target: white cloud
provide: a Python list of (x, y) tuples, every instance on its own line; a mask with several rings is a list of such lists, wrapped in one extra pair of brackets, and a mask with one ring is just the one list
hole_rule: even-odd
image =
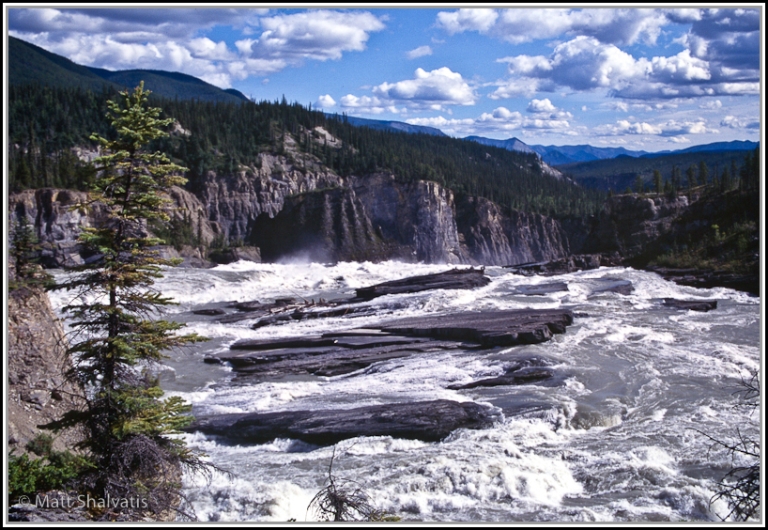
[[(253, 75), (267, 75), (309, 59), (320, 60), (339, 59), (344, 52), (364, 50), (370, 33), (384, 29), (384, 23), (371, 13), (359, 11), (311, 11), (269, 17), (266, 9), (201, 9), (197, 8), (139, 9), (90, 8), (86, 9), (15, 8), (9, 10), (9, 33), (83, 65), (112, 69), (155, 69), (181, 72), (198, 77), (223, 88), (229, 88), (233, 80), (241, 80)], [(216, 42), (200, 33), (217, 25), (230, 26), (251, 37), (236, 40), (233, 50), (223, 41)]]
[(710, 100), (698, 106), (701, 107), (699, 108), (713, 110), (720, 109), (722, 106), (722, 102), (719, 100)]
[(628, 120), (619, 120), (614, 124), (606, 124), (595, 127), (594, 132), (598, 135), (612, 136), (631, 135), (647, 135), (667, 137), (673, 138), (680, 138), (685, 134), (707, 134), (720, 132), (718, 130), (707, 127), (705, 121), (687, 121), (669, 120), (663, 123), (657, 124), (652, 124), (647, 122), (641, 121), (632, 122)]
[(653, 76), (658, 79), (665, 79), (669, 81), (695, 81), (708, 80), (712, 77), (709, 68), (709, 64), (705, 61), (691, 56), (689, 50), (685, 50), (672, 57), (653, 57), (651, 64), (652, 68)]
[(343, 52), (364, 50), (371, 32), (380, 31), (385, 27), (382, 21), (370, 13), (364, 12), (343, 12), (323, 10), (267, 17), (260, 20), (260, 27), (264, 30), (259, 37), (252, 42), (250, 50), (254, 57), (271, 58), (303, 59), (308, 58), (324, 61), (330, 59), (340, 59)]
[(752, 118), (739, 118), (731, 115), (727, 115), (720, 121), (720, 126), (726, 127), (734, 129), (747, 129), (760, 130), (760, 121)]
[(552, 112), (556, 111), (556, 107), (553, 105), (549, 99), (545, 98), (544, 100), (533, 99), (529, 104), (526, 110), (529, 112), (537, 113), (548, 112)]
[(330, 95), (326, 94), (319, 97), (315, 106), (321, 108), (330, 108), (336, 105), (335, 101)]
[(469, 8), (451, 12), (439, 12), (437, 16), (437, 26), (442, 28), (451, 34), (459, 33), (467, 31), (478, 31), (483, 33), (489, 30), (498, 18), (497, 11), (490, 9), (481, 9)]
[(663, 27), (669, 20), (663, 11), (652, 9), (607, 9), (509, 8), (494, 11), (487, 9), (461, 9), (457, 11), (438, 13), (436, 25), (451, 34), (469, 31), (476, 31), (514, 44), (518, 44), (535, 40), (557, 38), (563, 35), (579, 35), (592, 36), (605, 43), (622, 44), (631, 44), (641, 39), (651, 43), (655, 42)]
[[(517, 131), (525, 130), (541, 132), (549, 134), (557, 134), (572, 135), (576, 132), (567, 119), (552, 117), (543, 112), (532, 117), (525, 117), (520, 112), (511, 110), (505, 107), (498, 107), (491, 112), (485, 112), (476, 118), (448, 119), (442, 116), (427, 118), (416, 118), (405, 120), (409, 123), (417, 125), (425, 125), (439, 128), (448, 134), (456, 136), (464, 136), (476, 134), (497, 135), (501, 133), (511, 136)], [(555, 113), (559, 112), (555, 108)]]
[(406, 55), (409, 59), (413, 59), (421, 57), (426, 56), (432, 55), (433, 52), (430, 46), (424, 45), (426, 46), (421, 46), (407, 52)]
[[(495, 99), (531, 94), (544, 89), (550, 90), (559, 86), (581, 91), (588, 91), (602, 88), (610, 90), (614, 96), (634, 99), (695, 97), (725, 95), (746, 95), (759, 93), (759, 83), (750, 81), (716, 82), (713, 68), (709, 62), (694, 56), (687, 49), (671, 57), (658, 56), (648, 59), (644, 57), (636, 58), (612, 44), (604, 44), (594, 37), (580, 36), (569, 41), (558, 44), (549, 57), (522, 55), (502, 58), (497, 61), (507, 63), (510, 79), (498, 82), (498, 88), (490, 97)], [(717, 76), (722, 77), (722, 68)]]
[(428, 72), (420, 68), (416, 70), (413, 79), (390, 83), (385, 82), (373, 88), (374, 94), (388, 100), (403, 102), (407, 102), (411, 105), (420, 106), (449, 105), (473, 105), (477, 98), (473, 90), (460, 74), (452, 71), (447, 66)]

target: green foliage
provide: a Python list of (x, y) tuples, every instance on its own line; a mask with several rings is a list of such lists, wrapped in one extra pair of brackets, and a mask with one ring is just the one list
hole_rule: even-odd
[(33, 496), (36, 492), (58, 489), (64, 489), (72, 485), (78, 477), (84, 473), (93, 469), (93, 464), (83, 456), (74, 454), (68, 451), (53, 451), (52, 446), (53, 439), (49, 435), (43, 434), (28, 443), (26, 448), (41, 458), (31, 459), (27, 454), (17, 455), (10, 451), (8, 458), (8, 471), (9, 501), (14, 502), (20, 495)]
[[(739, 274), (753, 274), (757, 272), (759, 249), (759, 226), (758, 222), (759, 200), (755, 195), (747, 191), (732, 190), (724, 194), (710, 195), (698, 202), (705, 203), (699, 213), (692, 212), (694, 220), (709, 217), (710, 225), (690, 234), (686, 242), (677, 242), (668, 250), (655, 258), (650, 264), (660, 266), (676, 268), (710, 269)], [(682, 220), (683, 225), (689, 220)]]
[[(675, 168), (687, 168), (693, 165), (697, 167), (697, 185), (711, 184), (711, 176), (720, 176), (723, 167), (730, 167), (735, 160), (739, 167), (743, 167), (746, 152), (742, 149), (732, 151), (720, 151), (675, 153), (656, 156), (636, 157), (624, 157), (567, 164), (556, 166), (559, 170), (583, 186), (606, 191), (610, 188), (616, 191), (632, 185), (639, 174), (645, 182), (655, 181), (655, 171), (659, 171), (666, 181), (671, 179)], [(683, 179), (678, 175), (677, 188), (683, 187)], [(717, 168), (716, 173), (712, 173), (713, 168)]]
[(14, 264), (15, 279), (11, 281), (9, 286), (13, 289), (28, 286), (46, 287), (51, 285), (52, 277), (36, 264), (40, 247), (34, 228), (24, 213), (18, 216), (13, 230), (12, 243), (10, 254)]
[[(189, 134), (157, 137), (149, 147), (169, 154), (173, 160), (189, 168), (187, 188), (196, 193), (203, 191), (210, 171), (225, 176), (237, 171), (257, 170), (261, 164), (260, 154), (267, 152), (281, 154), (293, 159), (293, 169), (305, 171), (324, 165), (341, 175), (366, 175), (379, 171), (391, 171), (400, 181), (432, 180), (445, 185), (458, 194), (483, 196), (506, 208), (562, 216), (581, 216), (597, 212), (604, 195), (543, 174), (537, 155), (509, 151), (453, 138), (391, 132), (351, 126), (343, 117), (331, 116), (289, 102), (221, 102), (177, 99), (171, 100), (153, 99), (169, 115), (174, 116)], [(116, 134), (104, 127), (101, 117), (115, 91), (93, 92), (74, 89), (11, 85), (9, 97), (9, 163), (12, 189), (36, 188), (55, 185), (86, 190), (95, 177), (86, 163), (73, 159), (68, 151), (76, 146), (95, 146), (89, 135), (94, 130), (104, 137), (114, 139)], [(320, 126), (342, 142), (332, 146), (316, 131)], [(287, 138), (293, 138), (296, 143), (290, 150), (286, 148)]]
[(69, 315), (74, 333), (68, 352), (75, 362), (69, 376), (88, 389), (87, 410), (69, 412), (51, 427), (83, 426), (87, 436), (80, 445), (92, 458), (98, 468), (83, 479), (84, 486), (98, 495), (125, 498), (150, 494), (149, 511), (158, 513), (171, 507), (178, 498), (178, 466), (200, 469), (205, 465), (181, 441), (168, 438), (191, 420), (188, 407), (179, 398), (161, 399), (162, 391), (146, 369), (165, 357), (164, 350), (205, 339), (195, 334), (180, 335), (176, 333), (184, 325), (154, 318), (162, 307), (174, 302), (152, 288), (155, 279), (161, 277), (161, 266), (174, 264), (160, 257), (153, 248), (160, 240), (145, 235), (144, 224), (168, 222), (168, 216), (163, 207), (169, 201), (161, 195), (170, 185), (182, 185), (185, 179), (179, 174), (185, 169), (170, 162), (165, 154), (146, 150), (146, 144), (167, 134), (162, 131), (172, 120), (159, 118), (160, 109), (147, 106), (148, 94), (141, 83), (134, 91), (121, 93), (119, 100), (108, 102), (109, 116), (118, 136), (113, 141), (94, 133), (92, 138), (102, 146), (104, 155), (96, 160), (97, 175), (88, 202), (77, 206), (84, 209), (96, 201), (105, 206), (107, 213), (101, 224), (83, 230), (79, 240), (99, 259), (71, 269), (72, 274), (54, 288), (76, 291), (77, 297), (62, 310)]

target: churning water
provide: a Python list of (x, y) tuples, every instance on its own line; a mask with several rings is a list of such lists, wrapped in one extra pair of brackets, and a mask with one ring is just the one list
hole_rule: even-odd
[[(381, 297), (371, 303), (381, 308), (376, 316), (322, 319), (251, 329), (252, 320), (226, 324), (190, 313), (193, 309), (223, 307), (234, 301), (269, 301), (282, 297), (324, 300), (353, 296), (355, 288), (404, 277), (447, 270), (447, 266), (398, 263), (258, 264), (240, 262), (211, 269), (170, 269), (156, 286), (179, 303), (165, 317), (185, 321), (187, 328), (212, 340), (172, 353), (161, 377), (165, 391), (191, 401), (196, 416), (235, 412), (336, 409), (388, 403), (445, 399), (492, 404), (503, 412), (504, 420), (485, 430), (458, 430), (439, 444), (382, 437), (349, 439), (337, 445), (333, 470), (337, 479), (354, 480), (369, 494), (376, 508), (416, 521), (519, 522), (642, 521), (716, 521), (729, 510), (723, 502), (709, 503), (718, 482), (734, 462), (701, 433), (723, 440), (733, 440), (737, 425), (744, 434), (759, 436), (759, 417), (737, 407), (739, 383), (760, 367), (760, 299), (730, 289), (701, 289), (678, 286), (652, 273), (625, 268), (604, 268), (552, 277), (521, 277), (501, 268), (486, 268), (493, 282), (476, 290), (443, 290)], [(461, 311), (526, 308), (571, 308), (577, 317), (567, 331), (544, 344), (488, 350), (433, 352), (379, 363), (353, 373), (334, 377), (294, 376), (277, 380), (230, 383), (233, 374), (226, 366), (203, 364), (203, 356), (226, 350), (235, 340), (285, 337), (361, 327), (386, 319)], [(307, 504), (324, 485), (333, 449), (281, 438), (264, 445), (230, 445), (193, 433), (185, 440), (231, 474), (215, 474), (209, 482), (199, 476), (185, 476), (185, 491), (198, 518), (204, 521), (313, 521)], [(544, 358), (560, 377), (561, 384), (509, 386), (455, 391), (446, 387), (498, 375), (520, 355)], [(660, 303), (666, 297), (685, 299), (718, 299), (718, 309), (707, 313), (675, 310)], [(515, 295), (520, 286), (555, 282), (566, 282), (569, 290), (540, 296)], [(615, 279), (631, 280), (635, 291), (628, 296), (604, 290)], [(66, 291), (50, 295), (57, 309), (66, 302)]]

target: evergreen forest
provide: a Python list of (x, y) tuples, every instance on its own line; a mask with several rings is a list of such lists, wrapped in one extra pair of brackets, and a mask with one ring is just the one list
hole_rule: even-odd
[[(258, 167), (260, 152), (291, 156), (285, 149), (287, 135), (293, 139), (296, 151), (311, 155), (321, 164), (342, 176), (391, 171), (400, 181), (431, 180), (446, 186), (456, 193), (485, 197), (508, 209), (546, 214), (556, 217), (590, 215), (600, 208), (605, 196), (603, 192), (583, 188), (566, 179), (560, 179), (544, 174), (537, 155), (510, 151), (455, 138), (387, 131), (352, 126), (344, 116), (330, 115), (284, 100), (277, 102), (218, 102), (156, 98), (151, 103), (162, 108), (166, 117), (173, 117), (187, 133), (179, 133), (155, 142), (151, 147), (169, 153), (175, 162), (189, 168), (187, 188), (194, 192), (200, 192), (210, 171), (223, 175)], [(115, 89), (105, 85), (100, 93), (85, 89), (42, 86), (38, 85), (9, 86), (9, 187), (12, 192), (31, 188), (54, 187), (88, 190), (95, 176), (94, 167), (76, 155), (75, 149), (96, 150), (89, 137), (94, 131), (108, 138), (111, 133), (104, 118), (108, 100), (116, 95)], [(328, 145), (316, 131), (320, 126), (342, 142), (340, 147)]]

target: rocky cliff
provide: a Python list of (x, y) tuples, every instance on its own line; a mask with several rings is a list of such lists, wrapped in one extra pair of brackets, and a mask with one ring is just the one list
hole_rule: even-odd
[[(294, 159), (290, 156), (261, 154), (259, 166), (224, 177), (209, 173), (199, 198), (186, 190), (174, 187), (170, 192), (169, 214), (205, 246), (217, 241), (232, 244), (250, 244), (261, 248), (261, 257), (268, 261), (300, 255), (308, 259), (323, 261), (395, 259), (433, 263), (503, 265), (563, 258), (568, 255), (567, 237), (557, 221), (538, 215), (515, 212), (506, 216), (497, 205), (485, 199), (464, 198), (458, 203), (452, 191), (432, 181), (398, 182), (394, 174), (384, 173), (342, 178), (319, 165), (313, 158)], [(94, 224), (101, 213), (97, 204), (87, 213), (73, 210), (71, 206), (86, 200), (86, 193), (63, 190), (43, 189), (10, 195), (10, 209), (17, 217), (24, 215), (34, 224), (43, 247), (43, 262), (48, 268), (81, 263), (89, 257), (79, 252), (76, 238), (83, 228)], [(191, 248), (181, 254), (189, 265), (203, 265), (206, 259)], [(243, 255), (258, 261), (258, 253), (253, 251)]]
[(567, 235), (557, 221), (542, 215), (513, 212), (506, 216), (496, 204), (486, 199), (477, 197), (465, 197), (459, 203), (457, 209), (458, 227), (472, 262), (480, 264), (499, 265), (510, 265), (538, 261), (549, 261), (564, 258), (570, 254)]
[[(68, 368), (68, 359), (64, 353), (67, 346), (63, 330), (52, 309), (47, 294), (42, 290), (24, 287), (9, 292), (7, 325), (8, 337), (7, 366), (8, 370), (7, 407), (8, 444), (17, 454), (25, 452), (25, 445), (41, 433), (52, 433), (37, 427), (61, 418), (66, 411), (85, 405), (80, 390), (63, 376)], [(78, 438), (77, 433), (70, 431), (55, 437), (53, 448), (60, 451), (72, 448)]]
[(673, 230), (673, 223), (689, 208), (689, 199), (685, 196), (670, 198), (663, 196), (651, 197), (635, 194), (626, 194), (608, 198), (601, 213), (593, 220), (593, 224), (584, 245), (584, 252), (610, 252), (617, 251), (626, 259), (632, 259), (647, 253), (655, 254), (662, 250), (659, 246)]

